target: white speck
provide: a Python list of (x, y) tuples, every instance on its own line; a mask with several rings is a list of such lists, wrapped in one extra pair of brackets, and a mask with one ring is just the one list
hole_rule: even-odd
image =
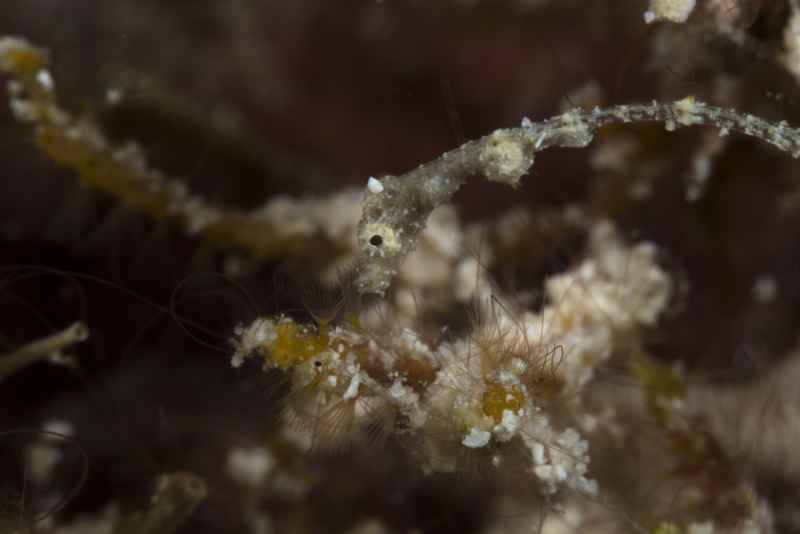
[(9, 80), (6, 85), (7, 92), (12, 96), (16, 97), (20, 95), (23, 90), (23, 86), (19, 81), (15, 80)]
[(696, 0), (650, 0), (650, 4), (649, 8), (644, 14), (644, 21), (649, 24), (657, 20), (665, 20), (676, 23), (682, 23), (686, 21), (695, 7)]
[(358, 393), (358, 390), (360, 382), (360, 374), (357, 370), (353, 375), (349, 385), (342, 397), (345, 400), (354, 399)]
[[(43, 431), (61, 435), (64, 436), (73, 436), (75, 431), (73, 424), (68, 421), (55, 419), (56, 420), (47, 420), (42, 427)], [(48, 435), (44, 437), (52, 437), (52, 435)]]
[(380, 181), (379, 181), (374, 177), (369, 177), (367, 184), (367, 187), (370, 192), (374, 194), (378, 194), (384, 191), (384, 188)]
[(532, 452), (534, 463), (537, 465), (541, 465), (545, 463), (545, 457), (544, 455), (545, 451), (544, 447), (541, 443), (535, 442), (532, 447)]
[(49, 71), (45, 70), (40, 70), (36, 76), (37, 82), (47, 91), (52, 91), (54, 84), (53, 79)]
[(117, 105), (122, 101), (123, 97), (123, 92), (119, 89), (115, 88), (111, 88), (106, 91), (105, 97), (108, 104), (113, 105)]
[(769, 302), (775, 299), (778, 289), (778, 284), (774, 277), (770, 275), (761, 275), (756, 279), (752, 289), (753, 295), (756, 301), (763, 303)]
[(470, 448), (480, 448), (488, 444), (491, 438), (491, 433), (483, 430), (478, 429), (474, 427), (470, 429), (470, 433), (466, 435), (462, 441), (462, 444)]
[(10, 108), (15, 118), (22, 122), (33, 122), (37, 120), (40, 115), (36, 106), (25, 100), (14, 98), (12, 98), (9, 103)]
[(511, 360), (510, 365), (511, 372), (516, 375), (519, 375), (525, 372), (527, 365), (521, 358), (516, 357)]
[(501, 422), (495, 430), (498, 434), (504, 438), (503, 441), (506, 441), (515, 435), (521, 426), (520, 415), (510, 410), (504, 410), (503, 413)]
[(566, 470), (563, 465), (554, 465), (554, 474), (556, 478), (556, 480), (560, 482), (564, 482), (567, 478), (567, 474)]
[(230, 451), (227, 460), (227, 470), (229, 475), (241, 484), (246, 485), (255, 486), (262, 482), (274, 465), (274, 459), (267, 449), (260, 447), (253, 447), (249, 448), (236, 448)]
[(389, 390), (390, 395), (395, 399), (399, 399), (403, 397), (403, 396), (407, 394), (407, 388), (403, 385), (402, 381), (398, 379), (399, 380), (395, 380)]

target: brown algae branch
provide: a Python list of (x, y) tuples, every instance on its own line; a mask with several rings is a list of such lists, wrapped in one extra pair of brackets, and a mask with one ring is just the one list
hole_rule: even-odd
[(662, 122), (669, 132), (680, 126), (703, 125), (719, 128), (721, 135), (736, 132), (760, 139), (797, 158), (800, 154), (800, 129), (790, 127), (785, 121), (776, 123), (751, 115), (698, 102), (691, 96), (675, 102), (625, 105), (590, 110), (576, 109), (537, 123), (524, 119), (519, 128), (499, 129), (477, 140), (471, 141), (401, 176), (386, 175), (379, 180), (370, 177), (364, 199), (362, 217), (358, 227), (359, 256), (356, 282), (359, 292), (384, 295), (403, 258), (414, 250), (417, 237), (424, 228), (433, 209), (450, 199), (470, 175), (480, 175), (490, 180), (517, 187), (522, 177), (530, 171), (537, 153), (551, 147), (585, 147), (591, 142), (597, 129), (609, 124), (628, 123)]
[(85, 341), (89, 336), (89, 330), (83, 322), (75, 322), (64, 330), (25, 345), (6, 355), (0, 355), (0, 380), (12, 375), (19, 370), (25, 367), (73, 345)]
[[(61, 107), (58, 101), (55, 83), (48, 69), (49, 61), (45, 51), (20, 38), (0, 36), (0, 73), (8, 76), (7, 90), (11, 110), (16, 119), (32, 128), (36, 144), (43, 154), (51, 160), (76, 172), (83, 183), (112, 195), (125, 205), (141, 211), (155, 219), (178, 218), (189, 233), (201, 235), (214, 242), (242, 249), (260, 258), (283, 257), (305, 257), (319, 255), (321, 251), (342, 252), (316, 221), (307, 220), (298, 233), (296, 221), (286, 222), (286, 206), (291, 203), (284, 198), (253, 212), (230, 210), (213, 206), (191, 192), (183, 182), (172, 179), (148, 165), (143, 151), (134, 142), (116, 145), (109, 140), (94, 122), (87, 118), (74, 115)], [(299, 206), (314, 204), (313, 200), (296, 202)]]
[[(12, 77), (7, 85), (11, 109), (17, 119), (32, 126), (38, 147), (52, 160), (76, 171), (83, 182), (113, 195), (127, 205), (143, 211), (154, 218), (178, 217), (190, 233), (201, 234), (212, 241), (247, 250), (257, 257), (321, 257), (330, 264), (335, 261), (324, 254), (343, 255), (350, 246), (344, 236), (328, 236), (326, 220), (342, 209), (339, 199), (294, 203), (281, 198), (252, 213), (219, 209), (190, 192), (184, 183), (170, 179), (148, 166), (140, 148), (132, 143), (114, 147), (92, 121), (72, 115), (59, 106), (45, 52), (20, 38), (0, 38), (0, 71)], [(761, 139), (794, 156), (800, 155), (800, 130), (788, 126), (785, 121), (775, 123), (751, 115), (703, 104), (689, 97), (677, 102), (625, 105), (590, 110), (576, 109), (538, 123), (524, 120), (520, 128), (500, 129), (482, 138), (467, 143), (403, 175), (369, 180), (357, 233), (356, 284), (360, 293), (385, 294), (403, 258), (415, 248), (416, 240), (433, 209), (450, 199), (470, 175), (478, 175), (516, 187), (529, 171), (538, 152), (550, 147), (586, 147), (601, 126), (619, 123), (663, 122), (668, 131), (680, 126), (703, 125), (718, 127), (722, 136), (734, 131)], [(320, 216), (310, 216), (306, 207)]]
[(115, 195), (128, 205), (156, 217), (166, 216), (174, 205), (187, 201), (186, 192), (179, 183), (166, 181), (158, 172), (147, 168), (143, 156), (134, 145), (114, 147), (91, 121), (73, 115), (60, 107), (53, 79), (48, 69), (48, 59), (44, 51), (19, 38), (1, 38), (0, 43), (0, 70), (11, 77), (7, 85), (10, 108), (16, 119), (32, 126), (36, 144), (44, 154), (57, 163), (77, 171), (84, 183)]

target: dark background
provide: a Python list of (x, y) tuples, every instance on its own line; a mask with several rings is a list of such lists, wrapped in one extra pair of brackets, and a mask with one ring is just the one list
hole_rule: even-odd
[[(788, 10), (784, 2), (740, 2), (741, 14), (730, 20), (740, 42), (721, 32), (712, 15), (698, 8), (687, 26), (644, 25), (645, 2), (632, 1), (326, 1), (3, 0), (0, 33), (23, 36), (50, 51), (54, 78), (66, 108), (94, 116), (113, 138), (138, 140), (152, 163), (216, 204), (253, 209), (275, 194), (322, 194), (365, 183), (367, 176), (403, 172), (463, 142), (529, 117), (537, 121), (570, 106), (570, 95), (593, 79), (601, 89), (600, 104), (679, 99), (687, 95), (795, 124), (799, 123), (797, 84), (776, 61)], [(264, 313), (303, 308), (299, 287), (310, 273), (287, 272), (281, 258), (255, 263), (235, 251), (210, 248), (169, 221), (153, 221), (80, 184), (73, 173), (46, 160), (34, 147), (29, 132), (0, 109), (0, 353), (81, 319), (89, 325), (92, 339), (72, 351), (80, 362), (76, 371), (39, 363), (0, 384), (0, 429), (37, 428), (45, 419), (64, 418), (74, 422), (78, 440), (90, 458), (90, 478), (65, 511), (67, 516), (97, 511), (112, 500), (131, 510), (145, 503), (157, 473), (188, 469), (207, 479), (211, 495), (182, 532), (243, 532), (240, 495), (222, 470), (228, 448), (269, 434), (274, 425), (266, 392), (274, 389), (274, 376), (230, 369), (227, 340), (234, 325)], [(614, 216), (627, 236), (654, 240), (662, 249), (663, 262), (685, 290), (649, 344), (665, 360), (681, 359), (709, 380), (746, 381), (779, 359), (795, 342), (800, 297), (796, 161), (761, 144), (735, 136), (716, 159), (707, 193), (698, 203), (685, 202), (685, 178), (704, 130), (699, 127), (667, 135), (659, 125), (629, 128), (650, 141), (630, 172), (656, 160), (652, 196), (634, 203), (618, 192), (628, 178), (592, 170), (590, 150), (553, 150), (538, 156), (535, 169), (518, 192), (474, 179), (455, 199), (466, 222), (489, 218), (521, 203), (536, 210), (579, 202), (594, 216)], [(410, 479), (391, 496), (383, 487), (405, 469), (403, 456), (389, 452), (349, 495), (330, 481), (347, 477), (365, 461), (313, 459), (327, 480), (304, 503), (264, 503), (284, 528), (317, 533), (315, 523), (336, 532), (374, 514), (396, 529), (465, 532), (481, 527), (481, 491), (466, 484), (456, 493), (447, 479)], [(19, 457), (28, 437), (2, 438), (2, 482), (13, 496), (21, 484)], [(780, 290), (770, 303), (755, 303), (751, 289), (757, 276), (773, 274)], [(236, 280), (216, 276), (233, 256), (248, 266)], [(77, 478), (77, 457), (64, 466), (59, 483), (67, 487)], [(512, 273), (516, 285), (539, 283), (521, 264)], [(104, 94), (112, 87), (123, 91), (123, 104), (109, 107)], [(571, 242), (555, 263), (577, 258), (581, 247)], [(442, 509), (471, 511), (445, 517)], [(203, 333), (178, 318), (204, 326)], [(298, 523), (280, 518), (306, 516)]]

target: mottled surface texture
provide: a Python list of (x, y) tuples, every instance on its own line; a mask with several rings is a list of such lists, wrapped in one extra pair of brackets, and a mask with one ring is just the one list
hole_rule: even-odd
[[(119, 202), (119, 197), (81, 184), (76, 171), (49, 160), (6, 104), (16, 88), (0, 75), (0, 357), (82, 321), (91, 337), (0, 382), (0, 533), (36, 523), (42, 533), (87, 518), (99, 533), (118, 520), (163, 517), (153, 532), (298, 533), (340, 532), (463, 533), (536, 531), (545, 511), (558, 519), (544, 531), (614, 532), (633, 521), (603, 522), (611, 509), (629, 511), (647, 532), (705, 532), (703, 495), (643, 477), (640, 466), (689, 478), (715, 500), (716, 534), (741, 527), (740, 512), (773, 514), (776, 532), (800, 531), (797, 440), (791, 405), (800, 311), (800, 188), (797, 159), (740, 132), (755, 129), (794, 153), (800, 120), (795, 2), (752, 0), (699, 1), (682, 24), (668, 21), (666, 2), (582, 0), (286, 0), (2, 0), (0, 34), (25, 38), (48, 51), (51, 75), (65, 110), (100, 127), (111, 144), (134, 141), (149, 166), (182, 183), (211, 206), (242, 212), (258, 211), (285, 234), (254, 236), (283, 247), (259, 260), (226, 235), (206, 240), (171, 218), (154, 218)], [(485, 430), (468, 409), (437, 422), (424, 451), (408, 435), (414, 426), (398, 417), (387, 440), (385, 413), (354, 413), (380, 422), (343, 448), (300, 451), (301, 434), (323, 435), (278, 400), (302, 406), (322, 386), (312, 379), (298, 392), (296, 377), (249, 360), (237, 370), (230, 365), (235, 327), (282, 313), (315, 332), (284, 331), (280, 346), (251, 343), (265, 360), (287, 353), (313, 370), (329, 324), (368, 331), (350, 350), (365, 361), (393, 338), (372, 338), (409, 327), (430, 347), (454, 347), (459, 378), (481, 375), (480, 408), (501, 427)], [(601, 504), (582, 499), (584, 527), (564, 527), (578, 521), (572, 493), (558, 515), (553, 500), (519, 481), (532, 473), (521, 467), (508, 476), (489, 436), (513, 435), (518, 391), (497, 389), (494, 364), (514, 365), (509, 331), (520, 332), (526, 351), (553, 332), (577, 332), (537, 353), (536, 402), (559, 422), (575, 407), (556, 378), (562, 354), (580, 353), (597, 389), (583, 399), (580, 433), (541, 424), (535, 431), (581, 458), (590, 438), (589, 478), (600, 481)], [(557, 310), (647, 302), (626, 270), (638, 244), (671, 280), (670, 300), (655, 321), (606, 329), (585, 322), (590, 315)], [(524, 128), (569, 110), (639, 103), (643, 114), (653, 102), (666, 103), (659, 123), (628, 124), (622, 115), (603, 128), (557, 139)], [(443, 378), (409, 360), (405, 378), (384, 377), (402, 403)], [(712, 128), (694, 124), (689, 97), (738, 113)], [(456, 192), (452, 206), (437, 209), (408, 264), (400, 263), (421, 215)], [(393, 272), (371, 287), (347, 268), (366, 249), (373, 265)], [(518, 448), (531, 453), (542, 480), (559, 480), (558, 462), (540, 453), (535, 441)], [(588, 238), (610, 218), (623, 244), (597, 252)], [(477, 150), (447, 165), (436, 158), (473, 139)], [(652, 452), (665, 444), (686, 454), (678, 467)], [(364, 385), (330, 384), (349, 401)], [(175, 502), (158, 480), (184, 481)], [(617, 414), (592, 410), (610, 398), (620, 402)], [(631, 430), (643, 407), (657, 420)], [(361, 190), (368, 223), (356, 230)], [(427, 462), (459, 470), (426, 474)], [(456, 447), (439, 447), (439, 437), (457, 436)], [(368, 376), (361, 366), (340, 376)], [(465, 351), (464, 339), (488, 350)], [(596, 292), (556, 298), (576, 289)], [(59, 427), (58, 438), (38, 431)]]

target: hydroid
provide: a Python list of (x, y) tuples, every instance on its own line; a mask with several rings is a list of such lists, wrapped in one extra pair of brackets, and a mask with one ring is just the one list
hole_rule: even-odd
[(465, 336), (430, 344), (413, 328), (393, 326), (390, 319), (380, 327), (368, 327), (360, 321), (301, 323), (287, 316), (262, 318), (237, 330), (232, 365), (239, 366), (248, 358), (259, 358), (266, 368), (276, 368), (288, 374), (287, 417), (310, 433), (315, 444), (340, 445), (364, 429), (377, 426), (382, 434), (401, 437), (412, 445), (422, 468), (427, 471), (460, 471), (477, 462), (489, 470), (516, 465), (543, 494), (551, 495), (567, 488), (591, 495), (599, 493), (597, 483), (589, 477), (589, 445), (581, 429), (589, 415), (577, 399), (593, 376), (593, 369), (609, 358), (620, 335), (653, 322), (668, 303), (671, 287), (668, 276), (656, 266), (654, 247), (643, 244), (627, 247), (610, 224), (599, 224), (591, 235), (590, 257), (564, 273), (551, 277), (546, 285), (549, 302), (539, 311), (519, 309), (494, 296), (488, 304), (477, 306), (470, 331)]

